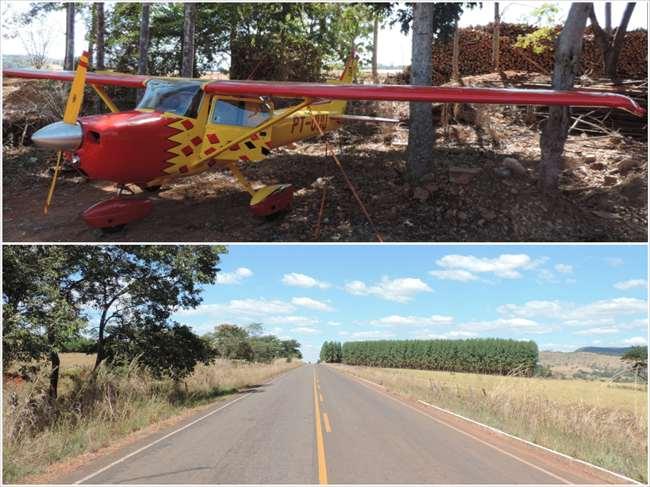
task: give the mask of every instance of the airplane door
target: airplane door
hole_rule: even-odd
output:
[[[253,161],[261,161],[270,153],[271,145],[271,128],[259,131],[254,131],[255,127],[259,126],[273,116],[273,107],[271,103],[259,98],[240,98],[220,96],[215,96],[212,100],[211,107],[206,127],[206,135],[204,139],[203,156],[208,157],[234,140],[248,133],[252,134],[249,138],[231,147],[217,156],[216,159],[230,161],[236,160]]]

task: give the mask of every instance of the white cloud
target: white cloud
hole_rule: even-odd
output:
[[[522,277],[520,270],[531,269],[537,266],[539,262],[533,261],[527,254],[503,254],[495,258],[482,258],[471,255],[464,255],[452,254],[447,255],[436,261],[437,265],[447,270],[465,272],[450,274],[443,274],[436,276],[435,272],[444,272],[442,271],[431,271],[432,275],[437,277],[450,279],[454,277],[458,280],[464,279],[465,281],[474,280],[476,273],[491,273],[498,277],[510,279],[514,279]]]
[[[355,295],[374,295],[387,300],[405,303],[412,300],[417,293],[426,292],[432,292],[431,288],[419,278],[402,278],[390,279],[387,277],[383,277],[380,282],[373,285],[366,285],[364,282],[357,280],[346,283],[345,290],[349,293]]]
[[[624,264],[624,260],[620,258],[616,257],[612,257],[614,258],[606,258],[605,260],[610,267],[619,267],[623,265]]]
[[[232,272],[221,272],[217,274],[217,278],[216,280],[217,284],[239,284],[245,279],[253,276],[253,272],[249,269],[245,267],[241,267]]]
[[[573,265],[563,264],[559,263],[561,264],[556,264],[554,267],[556,271],[562,274],[569,274],[573,273]]]
[[[321,311],[335,311],[331,306],[324,302],[320,301],[307,297],[294,297],[291,302],[295,305],[298,306],[316,310]]]
[[[316,334],[320,333],[320,330],[310,327],[296,327],[291,329],[291,331],[296,333],[303,334],[311,335],[312,334]]]
[[[644,288],[647,287],[647,281],[643,279],[630,279],[632,280],[623,281],[615,283],[614,286],[617,289],[622,290],[626,290],[638,287]]]
[[[614,327],[594,327],[596,328],[591,328],[574,332],[573,335],[592,335],[613,334],[618,333],[621,329]]]
[[[646,337],[638,336],[636,337],[632,337],[628,339],[623,340],[623,343],[628,346],[642,346],[647,344],[647,340]]]
[[[444,280],[451,280],[463,282],[473,281],[478,279],[478,276],[466,270],[460,269],[454,269],[452,270],[438,270],[430,271],[429,274],[439,279]]]
[[[463,323],[459,325],[458,330],[465,331],[481,332],[505,329],[517,332],[523,332],[539,334],[551,332],[552,328],[542,325],[536,321],[524,318],[499,318],[501,319],[482,321],[478,321]]]
[[[330,284],[326,282],[318,280],[310,276],[304,274],[298,273],[289,273],[283,275],[282,281],[285,285],[292,286],[307,288],[311,288],[315,287],[323,289],[329,288]]]
[[[453,317],[441,315],[421,316],[409,316],[392,315],[371,321],[371,324],[379,326],[418,326],[441,325],[448,325],[453,323]]]
[[[573,303],[563,303],[559,301],[528,301],[522,305],[508,304],[500,306],[496,309],[502,315],[514,317],[537,318],[551,318],[560,320],[570,326],[577,326],[598,323],[606,323],[625,315],[647,313],[647,302],[640,299],[622,297],[595,301],[585,305],[577,305]]]
[[[554,351],[567,352],[571,352],[575,350],[581,346],[577,345],[571,344],[562,343],[564,344],[552,343],[541,343],[540,346],[540,350],[545,351]]]
[[[390,338],[396,336],[392,332],[386,331],[370,330],[368,331],[362,331],[350,333],[351,334],[347,335],[354,339],[385,339]]]
[[[342,323],[335,321],[329,321],[326,323],[330,326],[334,326],[337,327],[342,325]]]
[[[204,316],[216,318],[220,318],[226,315],[229,316],[255,317],[276,314],[289,313],[294,311],[295,307],[289,303],[278,300],[267,300],[263,299],[235,299],[226,303],[214,304],[202,304],[193,309],[179,310],[176,314],[179,316]]]
[[[477,333],[466,331],[452,331],[445,333],[431,333],[425,330],[419,332],[414,335],[418,339],[462,339],[478,337],[479,336]]]
[[[302,316],[292,315],[287,316],[273,316],[266,319],[267,322],[271,324],[278,324],[288,326],[309,326],[317,324],[318,320],[313,318]]]

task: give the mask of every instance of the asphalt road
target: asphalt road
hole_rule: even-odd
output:
[[[323,365],[300,367],[208,411],[119,451],[93,461],[60,479],[60,483],[207,484],[221,483],[292,484],[326,483],[499,484],[601,483],[614,481],[595,470],[563,460],[552,454],[525,447],[508,438],[489,436],[476,425],[443,417],[427,406],[400,400],[378,388]]]

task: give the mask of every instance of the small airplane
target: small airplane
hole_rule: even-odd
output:
[[[266,158],[273,149],[337,129],[347,122],[397,122],[390,119],[350,115],[345,114],[347,100],[382,100],[391,101],[607,107],[622,109],[641,117],[646,113],[635,101],[623,95],[587,90],[544,90],[444,87],[401,85],[364,85],[352,83],[358,58],[352,53],[339,80],[319,83],[184,79],[105,72],[88,72],[88,54],[83,52],[75,72],[19,69],[4,69],[4,77],[68,81],[72,82],[62,121],[43,127],[31,136],[35,145],[58,150],[57,161],[44,208],[47,214],[65,153],[70,164],[91,180],[107,180],[117,184],[118,190],[116,196],[93,205],[81,214],[87,225],[109,232],[119,230],[129,223],[145,217],[153,209],[151,200],[140,197],[125,197],[123,193],[131,183],[153,193],[171,180],[200,173],[216,166],[227,167],[251,196],[250,208],[255,215],[268,216],[289,209],[294,195],[291,184],[280,184],[254,189],[235,164],[239,161],[258,162]],[[105,91],[104,86],[119,86],[145,90],[140,101],[133,110],[120,111]],[[111,113],[79,117],[86,83],[92,87]],[[275,109],[275,101],[284,101],[285,108]]]

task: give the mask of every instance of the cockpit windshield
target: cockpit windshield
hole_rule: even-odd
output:
[[[142,109],[151,109],[162,112],[168,112],[187,117],[196,118],[202,94],[200,83],[181,81],[172,81],[153,79],[147,82],[145,93],[137,108]]]

